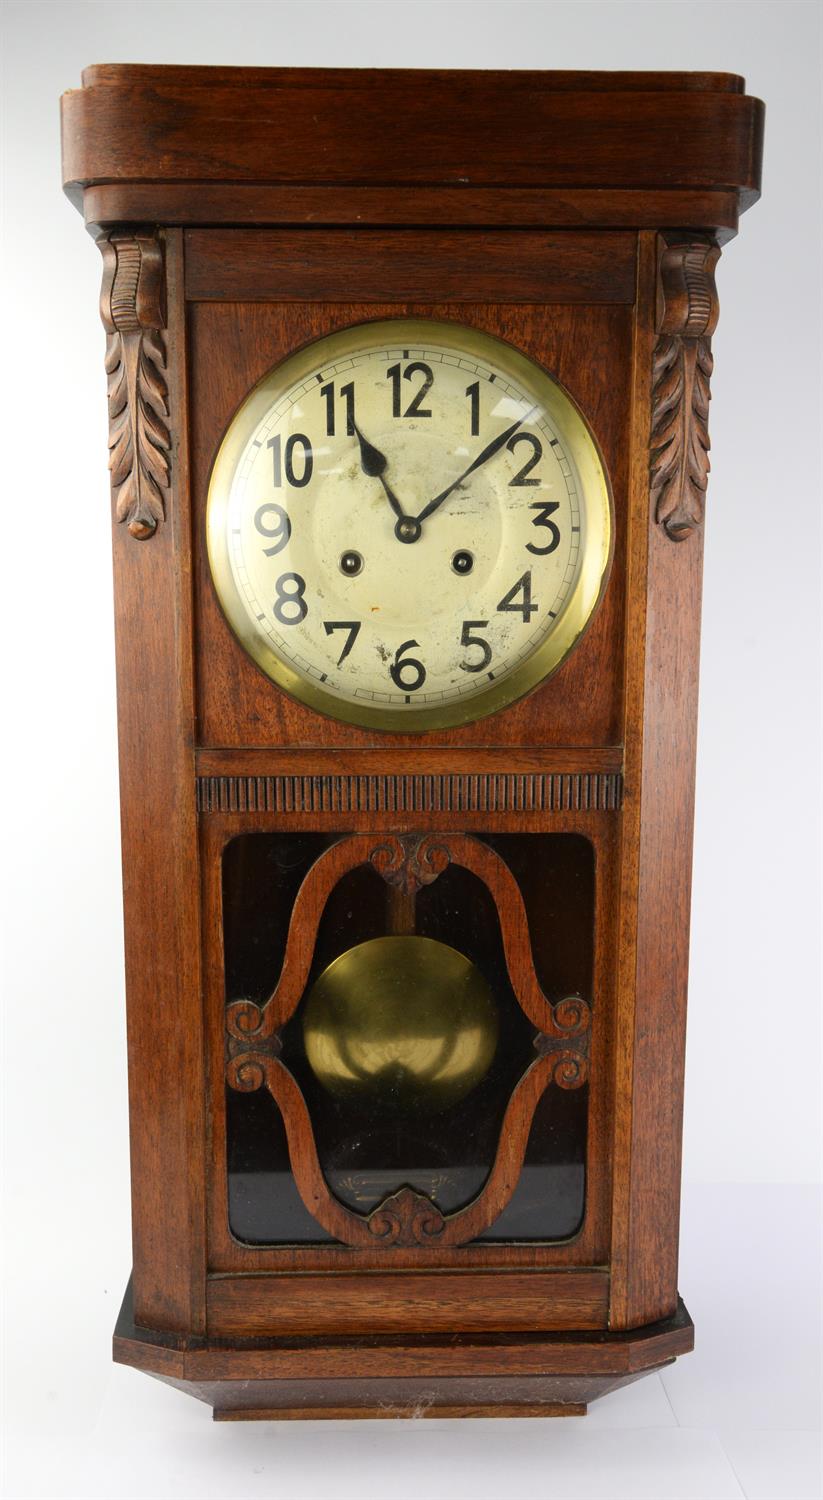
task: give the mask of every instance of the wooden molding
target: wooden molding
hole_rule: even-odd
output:
[[[703,525],[705,498],[710,468],[708,414],[712,368],[711,335],[716,325],[719,311],[714,272],[721,251],[715,241],[692,239],[661,241],[658,260],[656,329],[658,337],[653,350],[650,449],[650,485],[656,520],[674,542],[684,540]]]
[[[449,812],[504,814],[516,812],[617,811],[622,806],[623,782],[620,772],[582,772],[547,774],[482,772],[473,774],[359,775],[201,775],[196,782],[197,811],[201,814],[272,812],[280,814],[385,812],[398,813]]]
[[[114,232],[98,240],[104,263],[100,310],[107,337],[105,365],[108,381],[110,471],[116,518],[140,541],[151,537],[165,516],[164,494],[170,483],[170,447],[168,391],[163,330],[166,326],[164,265],[162,243],[154,233]]]

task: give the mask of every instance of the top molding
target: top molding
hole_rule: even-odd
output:
[[[275,69],[98,65],[83,72],[83,87],[62,96],[63,186],[95,231],[116,224],[429,224],[688,229],[727,238],[736,231],[738,217],[760,194],[764,106],[744,93],[744,79],[732,74]]]

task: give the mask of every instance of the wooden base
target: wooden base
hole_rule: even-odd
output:
[[[129,1283],[114,1334],[114,1361],[140,1369],[212,1406],[215,1420],[275,1420],[325,1418],[540,1417],[584,1415],[590,1401],[667,1365],[693,1348],[693,1325],[681,1300],[672,1318],[627,1332],[595,1332],[439,1335],[390,1335],[368,1338],[210,1339],[166,1333],[135,1327]]]

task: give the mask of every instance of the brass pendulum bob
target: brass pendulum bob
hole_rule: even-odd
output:
[[[436,1112],[457,1103],[481,1081],[490,1066],[497,1045],[498,1019],[494,998],[481,972],[467,957],[444,943],[416,935],[392,935],[361,942],[335,959],[318,977],[307,996],[303,1025],[306,1054],[315,1076],[330,1093],[341,1098],[368,1097],[370,1103],[390,1108]]]

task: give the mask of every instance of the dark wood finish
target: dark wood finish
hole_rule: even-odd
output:
[[[320,1341],[301,1338],[245,1339],[235,1348],[226,1339],[185,1341],[142,1330],[134,1325],[129,1286],[113,1338],[116,1361],[143,1370],[207,1402],[216,1413],[267,1417],[298,1415],[369,1417],[388,1407],[394,1416],[448,1415],[461,1416],[558,1415],[571,1406],[574,1415],[589,1402],[667,1364],[693,1347],[693,1326],[681,1301],[673,1317],[633,1333],[578,1330],[561,1332],[471,1333],[353,1336]]]
[[[326,1335],[402,1333],[412,1326],[422,1332],[572,1329],[602,1329],[606,1326],[609,1296],[609,1275],[600,1269],[474,1273],[468,1285],[464,1271],[419,1271],[409,1274],[369,1272],[367,1288],[362,1276],[343,1272],[293,1275],[210,1276],[207,1287],[208,1331],[210,1337],[286,1335],[312,1332],[321,1324]]]
[[[737,232],[740,207],[735,191],[681,190],[569,189],[448,187],[424,185],[409,187],[283,187],[241,183],[150,185],[137,182],[106,182],[84,188],[81,205],[90,231],[96,233],[125,222],[151,220],[188,227],[205,224],[322,227],[327,225],[497,227],[505,228],[624,229],[651,223],[700,225],[723,244]]]
[[[446,87],[479,90],[484,87],[493,92],[503,88],[515,102],[522,88],[563,92],[672,92],[713,92],[745,94],[745,81],[740,75],[723,72],[552,70],[489,70],[477,71],[346,68],[326,69],[237,66],[131,64],[96,64],[85,68],[81,74],[83,88],[126,82],[154,87],[164,84],[185,88],[235,86],[272,90],[329,87],[344,93],[366,89],[386,93],[402,82],[424,88],[430,81]]]
[[[638,309],[634,372],[637,396],[632,441],[636,478],[630,540],[630,608],[627,656],[623,838],[614,1179],[616,1195],[612,1260],[613,1288],[611,1327],[625,1328],[670,1315],[676,1305],[682,1104],[687,984],[702,555],[702,531],[698,529],[687,546],[676,546],[659,523],[646,485],[652,352],[657,319],[660,248],[656,236],[647,235],[641,244],[641,298]]]
[[[557,814],[536,811],[508,814],[504,826],[525,832],[551,829],[582,834],[595,843],[595,942],[592,1015],[588,1049],[589,1115],[586,1212],[582,1229],[572,1241],[556,1244],[468,1244],[455,1251],[432,1240],[426,1251],[426,1264],[439,1267],[462,1266],[465,1270],[496,1267],[501,1294],[505,1292],[501,1271],[511,1267],[603,1266],[609,1255],[611,1059],[613,1050],[614,979],[612,969],[616,919],[618,819],[603,810]],[[213,814],[201,822],[205,972],[204,1002],[208,1023],[211,1088],[211,1149],[209,1207],[210,1268],[225,1272],[336,1270],[351,1264],[355,1253],[360,1270],[385,1270],[385,1250],[364,1243],[356,1252],[342,1246],[242,1246],[229,1234],[226,1212],[226,1120],[222,1086],[226,1066],[225,987],[223,963],[221,861],[226,842],[239,833],[282,829],[279,814],[259,812],[233,815]],[[545,1001],[530,976],[531,963],[522,920],[509,947],[514,974],[535,1013],[535,1030],[550,1031],[545,1016]],[[230,1021],[238,1044],[264,1030],[271,1036],[281,1022],[273,1010],[264,1024],[263,1007],[239,1003],[231,1008]],[[293,955],[302,972],[310,960],[316,917],[310,905],[305,918],[295,911]],[[376,823],[395,833],[415,832],[415,816],[368,812],[350,817],[349,823],[373,830]],[[448,831],[449,845],[475,844],[455,837],[454,830],[473,820],[464,813],[439,811],[426,816],[429,829]],[[391,1269],[420,1269],[420,1250],[397,1245],[391,1249]],[[294,829],[329,828],[329,816],[303,811],[294,815]],[[331,849],[332,861],[347,865],[353,853]],[[360,839],[359,850],[365,853],[376,843],[373,833]],[[475,813],[473,823],[481,830],[489,824],[487,815]]]
[[[437,811],[483,813],[486,817],[518,811],[619,810],[622,798],[622,779],[619,773],[576,773],[568,774],[419,774],[399,777],[390,775],[214,776],[197,778],[197,806],[200,813],[263,811],[285,814],[304,811],[338,816],[361,812],[426,813]]]
[[[392,1405],[360,1406],[348,1405],[313,1407],[306,1404],[309,1394],[304,1387],[293,1388],[293,1397],[304,1402],[301,1406],[277,1408],[214,1407],[213,1415],[214,1421],[254,1420],[309,1420],[321,1417],[334,1420],[369,1419],[405,1419],[416,1420],[430,1418],[550,1417],[582,1416],[587,1414],[587,1405],[582,1402],[540,1402],[520,1399],[509,1403],[469,1404],[468,1400],[458,1401],[463,1391],[446,1388],[450,1400],[437,1401],[430,1387],[420,1388],[412,1384],[395,1391]],[[527,1390],[527,1396],[536,1397],[540,1392],[532,1387]],[[282,1393],[282,1386],[272,1390],[272,1400]],[[444,1390],[445,1382],[438,1384],[438,1391]],[[550,1383],[542,1382],[543,1389]]]
[[[742,80],[731,75],[502,73],[494,72],[260,70],[256,72],[122,67],[86,71],[83,88],[63,97],[63,172],[66,185],[110,182],[308,184],[503,186],[645,189],[735,189],[744,207],[759,194],[763,105],[742,93]]]
[[[653,355],[650,473],[650,490],[656,518],[673,541],[682,541],[703,524],[704,499],[710,467],[709,456],[708,410],[712,369],[711,338],[719,312],[713,272],[721,251],[712,241],[674,240],[669,243],[659,239],[658,285],[656,329],[658,336]]]
[[[100,312],[107,335],[106,369],[108,381],[110,471],[117,521],[126,522],[131,535],[140,540],[148,539],[165,516],[164,492],[170,485],[170,449],[168,393],[163,330],[165,326],[163,250],[156,235],[112,234],[98,241],[105,261]]]
[[[632,304],[635,290],[635,235],[630,232],[522,232],[518,237],[518,256],[514,259],[509,231],[476,231],[468,238],[465,231],[328,229],[321,234],[304,230],[190,230],[186,232],[186,295],[193,302],[358,302],[364,304],[403,301],[599,304]],[[472,276],[466,279],[467,259],[472,261]]]
[[[407,772],[415,763],[414,753],[434,744],[452,747],[531,747],[537,755],[545,745],[616,747],[622,742],[621,674],[625,601],[625,522],[628,488],[626,432],[630,421],[630,386],[610,373],[631,366],[632,310],[624,306],[426,304],[388,303],[382,304],[193,304],[189,313],[191,364],[192,475],[196,536],[196,630],[200,646],[198,657],[199,743],[203,746],[248,748],[327,747],[334,750],[324,769],[336,772],[338,748],[350,753],[356,748],[402,749],[397,768]],[[380,733],[336,723],[277,692],[228,631],[214,591],[203,543],[208,479],[218,446],[230,418],[251,387],[292,348],[348,324],[377,318],[409,315],[456,320],[504,337],[552,371],[571,392],[594,428],[611,478],[615,511],[615,544],[609,586],[584,638],[567,662],[536,692],[502,712],[458,729],[410,735]],[[476,272],[470,237],[466,237],[464,275],[470,279]]]
[[[492,1225],[510,1201],[522,1170],[535,1111],[546,1088],[553,1084],[566,1090],[580,1087],[588,1078],[588,1034],[591,1024],[591,1008],[580,996],[569,996],[552,1005],[540,987],[534,967],[526,909],[518,886],[506,863],[488,846],[459,834],[424,835],[356,835],[334,843],[311,867],[295,897],[280,975],[275,991],[262,1006],[248,1000],[235,1001],[225,1010],[230,1049],[225,1077],[230,1088],[247,1093],[265,1086],[279,1107],[288,1142],[294,1180],[305,1206],[326,1232],[351,1249],[413,1249],[421,1255],[436,1247],[464,1246]],[[409,896],[435,881],[450,863],[470,870],[491,892],[499,918],[504,954],[514,996],[535,1030],[534,1045],[538,1056],[522,1076],[508,1102],[491,1171],[479,1195],[463,1208],[445,1217],[430,1199],[404,1185],[364,1216],[347,1208],[329,1190],[318,1155],[311,1117],[299,1085],[279,1057],[280,1031],[296,1010],[306,990],[320,921],[329,897],[342,875],[362,864],[371,864],[385,881]],[[492,1298],[489,1315],[503,1317]]]
[[[197,826],[193,795],[195,715],[190,567],[186,347],[182,290],[182,236],[171,232],[165,240],[169,399],[177,458],[172,471],[168,504],[170,524],[160,526],[150,546],[137,545],[125,527],[114,526],[113,539],[121,813],[130,1098],[135,1318],[153,1328],[191,1330],[205,1326],[204,1151],[203,1019],[200,1001],[200,928]]]
[[[703,507],[709,466],[707,417],[717,254],[759,192],[763,109],[731,74],[478,73],[156,68],[97,66],[63,102],[64,183],[91,227],[104,226],[102,311],[108,339],[114,530],[135,1270],[115,1337],[115,1357],[208,1401],[222,1420],[307,1416],[564,1415],[692,1348],[692,1326],[677,1293],[677,1242]],[[605,597],[584,640],[555,675],[521,703],[476,724],[419,736],[368,732],[319,717],[276,690],[238,647],[218,607],[205,560],[204,513],[211,464],[227,424],[252,385],[296,348],[351,323],[404,315],[455,321],[505,338],[562,380],[593,428],[613,487],[615,550]],[[414,885],[437,877],[445,859],[467,864],[494,895],[512,987],[537,1033],[535,1059],[513,1091],[490,1176],[474,1203],[450,1216],[401,1182],[370,1217],[347,1210],[327,1190],[301,1092],[277,1058],[276,1030],[304,992],[319,918],[331,884],[357,857],[395,881],[388,922],[405,929]],[[338,836],[303,884],[292,915],[282,976],[267,1004],[225,1006],[221,861],[236,834],[283,831]],[[472,833],[581,833],[595,849],[595,936],[591,1004],[550,1008],[537,980],[524,902],[507,866]],[[225,1080],[270,1088],[285,1115],[295,1181],[343,1244],[247,1246],[228,1227]],[[588,1069],[587,1196],[581,1231],[564,1243],[461,1243],[495,1217],[522,1163],[531,1112],[543,1086],[574,1085]]]
[[[494,774],[513,776],[568,776],[619,773],[623,764],[622,745],[581,747],[547,744],[524,750],[496,747],[449,748],[447,774],[461,780]],[[198,776],[207,778],[276,776],[287,772],[314,777],[325,777],[329,769],[329,756],[323,750],[294,745],[287,748],[274,746],[267,749],[206,747],[195,750]],[[333,758],[334,771],[339,775],[362,775],[377,778],[396,777],[398,758],[394,748],[377,745],[372,748],[336,749]],[[443,770],[443,749],[419,746],[414,757],[415,774],[421,776],[440,774]]]

